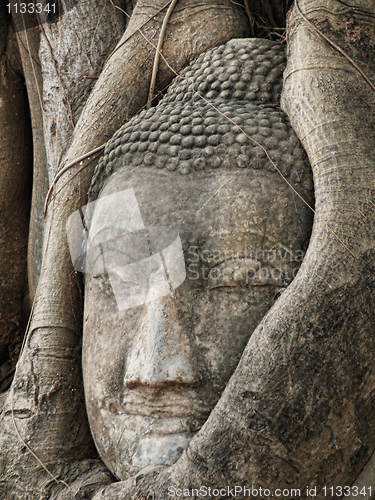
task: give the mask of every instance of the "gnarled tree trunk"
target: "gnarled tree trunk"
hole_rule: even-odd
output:
[[[16,361],[15,350],[22,339],[26,317],[24,313],[27,291],[26,265],[31,186],[32,152],[29,110],[21,63],[18,52],[16,34],[10,24],[10,16],[6,16],[5,5],[0,10],[0,260],[1,264],[0,299],[0,392],[9,385]]]

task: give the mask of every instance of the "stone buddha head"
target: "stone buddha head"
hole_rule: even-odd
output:
[[[90,201],[111,199],[105,210],[98,205],[94,209],[90,231],[103,234],[98,255],[104,258],[105,265],[93,267],[85,276],[83,367],[86,403],[91,430],[99,453],[110,470],[121,480],[150,465],[171,465],[179,458],[193,437],[205,423],[231,376],[253,331],[298,270],[310,236],[312,213],[298,195],[311,205],[313,201],[311,174],[302,149],[278,103],[284,59],[283,46],[266,40],[234,40],[199,57],[172,86],[158,106],[137,116],[119,130],[108,144],[92,183]],[[117,290],[122,289],[125,296],[135,297],[153,273],[149,266],[145,276],[132,274],[130,264],[146,261],[153,252],[149,228],[165,228],[158,234],[160,247],[168,248],[178,235],[184,262],[184,273],[181,284],[161,290],[155,277],[146,298],[121,305]],[[119,207],[131,191],[145,229],[121,235],[121,221],[132,211]],[[168,266],[164,266],[166,279],[171,286]],[[262,148],[266,149],[277,168],[270,162]]]

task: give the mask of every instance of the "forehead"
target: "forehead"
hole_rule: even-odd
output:
[[[159,169],[138,167],[132,170],[124,168],[111,175],[102,192],[100,198],[132,188],[144,226],[169,226],[179,231],[183,243],[194,243],[223,248],[229,245],[241,248],[246,244],[270,247],[275,244],[296,248],[301,246],[308,232],[308,215],[305,208],[291,189],[279,175],[269,171],[232,170],[218,169],[184,175]],[[115,217],[116,206],[112,217]],[[130,211],[135,209],[129,206]]]

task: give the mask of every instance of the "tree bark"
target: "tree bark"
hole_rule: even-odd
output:
[[[38,54],[39,46],[39,28],[33,28],[25,32],[20,20],[17,16],[14,20],[17,33],[18,47],[20,54],[26,86],[31,119],[33,147],[33,157],[32,190],[31,209],[29,217],[29,233],[27,263],[27,271],[29,295],[28,300],[30,309],[34,298],[41,267],[44,224],[43,213],[43,206],[45,197],[48,190],[48,182],[43,128],[42,96],[40,91],[42,84],[41,66]]]
[[[0,142],[0,212],[1,216],[0,229],[0,258],[2,270],[0,284],[0,365],[8,361],[7,368],[14,368],[16,360],[12,358],[15,345],[21,342],[25,323],[25,297],[27,293],[26,264],[31,185],[31,159],[32,153],[30,124],[28,104],[17,47],[16,35],[10,25],[10,18],[6,16],[5,7],[0,12]],[[0,381],[4,380],[6,373],[0,370]]]

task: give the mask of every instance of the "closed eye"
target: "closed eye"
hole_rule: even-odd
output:
[[[262,265],[260,262],[251,260],[243,261],[245,260],[228,260],[230,261],[223,262],[218,265],[213,267],[208,273],[208,285],[210,290],[237,288],[247,287]]]

